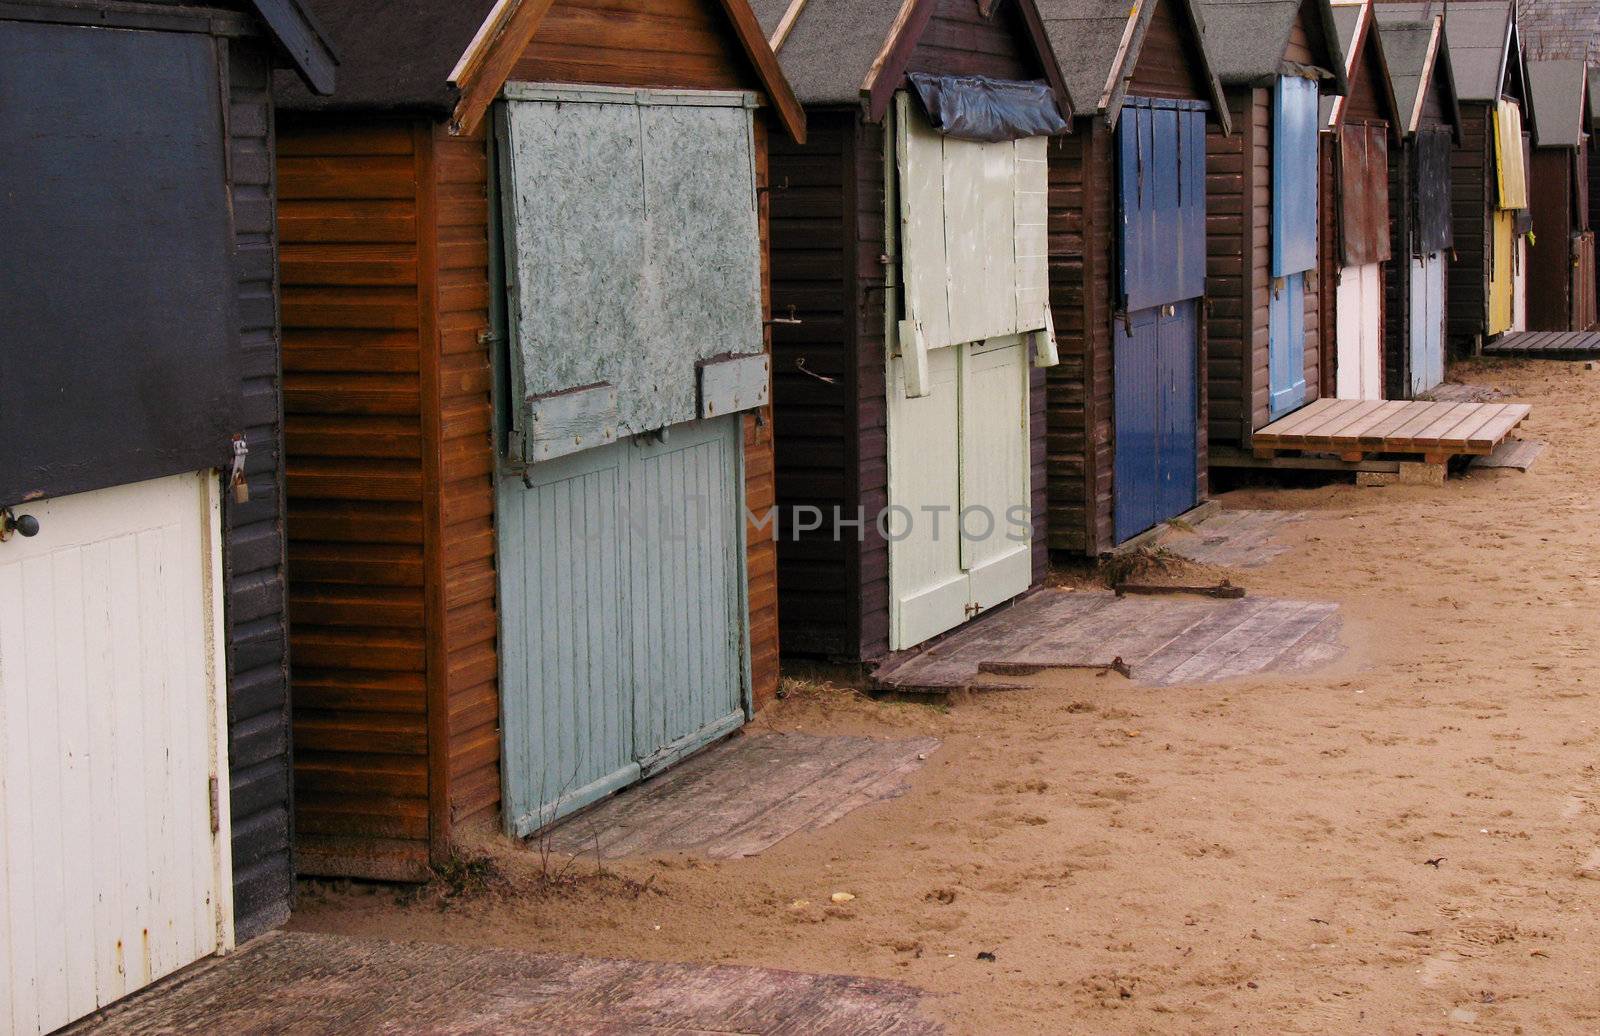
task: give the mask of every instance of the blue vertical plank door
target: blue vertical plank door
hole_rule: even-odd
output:
[[[507,829],[520,838],[630,783],[743,724],[746,698],[740,445],[736,416],[673,426],[665,437],[643,436],[536,464],[527,474],[504,473],[497,490],[501,627],[503,776]]]
[[[1118,245],[1121,315],[1115,320],[1113,364],[1115,422],[1114,537],[1120,543],[1198,504],[1199,301],[1205,286],[1205,104],[1131,97],[1125,101],[1118,125]]]
[[[1272,246],[1269,348],[1270,416],[1274,420],[1305,404],[1307,393],[1305,377],[1305,276],[1317,263],[1318,172],[1318,90],[1315,82],[1300,77],[1280,76],[1274,87],[1272,124]]]
[[[1414,397],[1432,390],[1444,381],[1444,287],[1445,259],[1442,253],[1434,252],[1423,257],[1411,259],[1409,280],[1410,300],[1410,395]]]

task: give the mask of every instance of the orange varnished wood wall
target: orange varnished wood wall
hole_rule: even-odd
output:
[[[683,89],[758,89],[757,79],[740,53],[739,46],[719,4],[705,0],[603,0],[581,3],[571,0],[557,0],[543,21],[536,36],[513,69],[510,79],[531,82],[560,82]]]

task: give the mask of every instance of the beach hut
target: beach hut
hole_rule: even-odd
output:
[[[949,630],[1040,583],[1045,571],[1044,368],[1053,361],[1046,280],[1046,135],[1066,129],[1067,97],[1032,0],[906,0],[759,0],[756,10],[788,76],[806,107],[810,140],[803,146],[773,141],[772,196],[776,474],[780,512],[779,595],[784,652],[852,663],[876,662]]]
[[[1326,353],[1321,394],[1347,400],[1386,399],[1385,356],[1385,288],[1392,259],[1390,225],[1393,206],[1389,191],[1390,150],[1399,145],[1401,117],[1397,109],[1384,44],[1374,18],[1372,0],[1334,0],[1333,13],[1348,85],[1348,95],[1322,97],[1322,225],[1329,230],[1320,237],[1324,283],[1334,289],[1325,293],[1324,324],[1333,330],[1333,348]]]
[[[47,1033],[285,919],[293,898],[283,547],[270,67],[289,66],[317,93],[333,87],[334,55],[297,2],[219,4],[209,7],[40,0],[0,7],[0,143],[6,173],[0,196],[0,437],[0,918],[0,1032]]]
[[[1048,372],[1049,544],[1055,550],[1095,556],[1170,518],[1178,517],[1206,499],[1208,481],[1204,364],[1206,269],[1206,136],[1208,122],[1224,132],[1229,128],[1226,98],[1204,54],[1202,18],[1194,0],[1149,0],[1131,5],[1103,0],[1040,0],[1041,12],[1076,105],[1073,132],[1050,141],[1051,296],[1061,362]]]
[[[1212,466],[1250,449],[1254,432],[1320,397],[1325,350],[1331,353],[1332,333],[1325,320],[1318,248],[1320,95],[1346,93],[1344,65],[1327,0],[1204,0],[1206,51],[1226,91],[1233,133],[1211,128],[1207,149],[1208,296],[1211,308],[1207,345],[1207,385]]]
[[[1448,324],[1451,343],[1462,352],[1477,352],[1488,337],[1519,328],[1525,294],[1525,239],[1528,213],[1522,124],[1526,97],[1516,18],[1511,0],[1457,0],[1448,5],[1445,21],[1462,120],[1460,142],[1452,156],[1452,256],[1448,271]],[[1425,4],[1396,4],[1393,12],[1424,16],[1432,8]]]
[[[763,338],[767,135],[803,136],[803,116],[744,0],[573,0],[382,3],[329,0],[321,12],[344,46],[340,94],[322,101],[285,82],[279,156],[298,841],[301,872],[405,880],[426,878],[471,825],[526,835],[738,728],[776,685],[771,529],[747,529],[744,504],[771,496],[769,390]]]
[[[1390,153],[1391,255],[1387,279],[1385,327],[1388,399],[1410,399],[1429,392],[1444,381],[1446,361],[1447,271],[1452,243],[1450,200],[1450,157],[1460,134],[1460,112],[1457,104],[1447,36],[1441,14],[1416,22],[1391,13],[1389,4],[1375,9],[1401,119],[1402,145]]]
[[[1590,229],[1600,228],[1600,161],[1591,160],[1588,164],[1588,194]],[[1590,118],[1589,129],[1591,140],[1600,128],[1600,76],[1590,75],[1589,80],[1589,104]],[[1600,273],[1596,275],[1597,319],[1600,319]]]
[[[1591,123],[1587,69],[1583,59],[1535,59],[1527,62],[1527,86],[1533,112],[1534,134],[1528,193],[1533,224],[1532,242],[1528,251],[1528,329],[1536,331],[1585,331],[1595,324],[1595,250],[1589,210],[1589,127]]]

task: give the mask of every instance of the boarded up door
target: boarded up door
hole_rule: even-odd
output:
[[[1275,419],[1302,405],[1306,401],[1305,360],[1305,277],[1317,260],[1318,166],[1318,92],[1315,82],[1298,77],[1278,77],[1274,91],[1272,153],[1272,290],[1269,326],[1270,415]]]
[[[221,603],[220,504],[214,477],[189,474],[55,499],[23,508],[42,523],[38,536],[0,542],[0,1032],[30,1034],[52,1031],[230,944],[232,936]]]
[[[1595,300],[1595,236],[1593,231],[1584,231],[1574,235],[1571,243],[1572,253],[1572,281],[1570,289],[1572,312],[1571,327],[1575,330],[1588,330],[1596,323]]]
[[[1198,380],[1197,375],[1198,300],[1190,300],[1175,304],[1150,308],[1131,315],[1126,325],[1119,321],[1114,338],[1114,390],[1116,412],[1115,497],[1114,516],[1116,541],[1122,542],[1198,504],[1197,461]]]
[[[1444,311],[1445,257],[1440,253],[1435,252],[1422,258],[1409,260],[1410,324],[1408,331],[1410,355],[1410,372],[1409,394],[1414,397],[1430,391],[1444,381],[1444,331],[1446,318]]]
[[[502,642],[503,760],[507,826],[520,837],[648,774],[744,722],[746,627],[744,620],[738,418],[674,425],[664,442],[645,436],[531,466],[527,484],[516,474],[500,479],[497,516]]]

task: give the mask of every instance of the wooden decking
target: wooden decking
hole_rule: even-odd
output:
[[[1600,357],[1600,330],[1577,332],[1516,332],[1503,334],[1484,344],[1484,355],[1558,359],[1592,359]]]
[[[1375,455],[1419,455],[1428,463],[1443,463],[1453,455],[1488,456],[1532,410],[1526,404],[1410,401],[1358,401],[1323,398],[1257,431],[1251,443],[1256,456],[1264,459],[1295,451],[1310,454],[1335,454],[1343,462],[1357,463]]]

